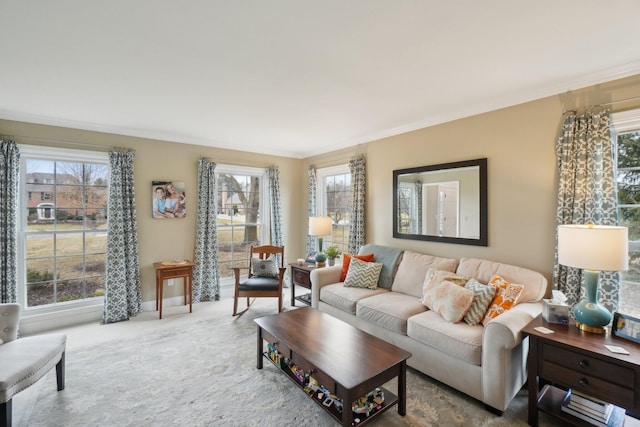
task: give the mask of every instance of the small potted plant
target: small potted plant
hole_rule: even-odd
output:
[[[341,254],[341,250],[336,246],[334,245],[330,245],[325,251],[325,253],[329,261],[329,266],[333,266],[335,263],[335,259],[339,257]]]

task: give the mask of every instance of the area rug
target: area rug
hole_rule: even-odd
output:
[[[20,424],[31,427],[48,426],[336,426],[336,422],[272,365],[265,363],[262,370],[256,370],[256,326],[252,319],[274,312],[251,309],[239,317],[232,317],[228,312],[213,314],[211,318],[185,327],[164,329],[143,333],[133,338],[111,340],[100,344],[68,350],[66,357],[66,389],[60,392],[55,392],[55,371],[50,372],[41,382],[27,413],[22,414]],[[407,370],[407,415],[402,418],[394,407],[383,414],[373,425],[386,426],[526,426],[526,392],[522,391],[514,400],[503,416],[499,417],[485,410],[483,404],[423,375],[412,369]],[[393,381],[385,386],[395,393],[398,385]]]

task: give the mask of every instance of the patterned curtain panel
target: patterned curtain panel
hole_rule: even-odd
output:
[[[598,225],[618,225],[616,188],[615,181],[615,149],[610,133],[610,117],[608,109],[601,109],[580,114],[573,112],[566,113],[561,131],[556,143],[556,152],[559,176],[559,180],[556,224],[560,225],[569,224],[585,224],[590,221]],[[585,296],[581,294],[582,270],[568,267],[558,264],[557,233],[553,282],[555,288],[561,290],[568,298],[568,304],[574,304]],[[617,310],[619,285],[619,272],[600,272],[599,302],[611,311]]]
[[[108,228],[105,282],[105,294],[103,318],[103,323],[111,323],[126,320],[142,311],[142,301],[139,265],[138,235],[137,230],[134,176],[134,152],[119,152],[109,152],[110,168],[108,204]]]
[[[216,163],[205,159],[201,159],[198,163],[198,183],[197,208],[196,242],[193,278],[193,296],[194,302],[220,300],[220,290],[217,225],[216,221],[217,205],[216,179],[215,172]]]
[[[351,176],[351,201],[350,205],[349,238],[348,253],[357,254],[361,246],[365,245],[365,183],[366,167],[364,157],[360,157],[350,160],[349,165]]]
[[[0,275],[0,303],[15,303],[17,299],[17,277],[16,273],[17,267],[16,261],[17,251],[17,214],[19,163],[20,154],[15,141],[0,139],[1,156],[0,161]]]
[[[271,220],[270,223],[271,244],[277,246],[283,246],[284,242],[283,231],[281,202],[279,180],[279,171],[277,167],[270,167],[268,170],[269,192]],[[283,286],[288,287],[289,285],[289,276],[285,274]],[[281,255],[277,254],[277,262],[279,266],[281,262]]]
[[[308,172],[308,193],[309,197],[308,202],[308,218],[312,217],[317,215],[317,186],[316,169],[313,167],[309,167]],[[317,246],[317,237],[307,235],[307,252],[311,252],[316,250]]]

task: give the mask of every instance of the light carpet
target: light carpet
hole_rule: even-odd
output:
[[[54,369],[36,385],[29,402],[21,402],[21,414],[13,414],[18,426],[325,426],[337,425],[331,417],[271,364],[265,362],[263,370],[256,370],[256,326],[252,319],[274,313],[274,304],[257,303],[240,317],[231,317],[231,299],[216,302],[197,304],[193,312],[209,303],[205,318],[177,326],[168,320],[165,327],[157,326],[133,336],[114,338],[91,345],[68,348],[66,356],[66,389],[56,393]],[[409,368],[407,374],[407,416],[401,417],[394,406],[372,424],[383,426],[527,426],[527,394],[524,390],[519,393],[503,416],[499,417],[485,410],[483,404]],[[559,425],[541,414],[541,426]],[[384,386],[395,393],[398,385],[393,381]],[[99,328],[126,327],[128,322],[123,322],[117,326],[106,325]]]

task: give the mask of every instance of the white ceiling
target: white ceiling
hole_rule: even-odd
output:
[[[502,0],[181,0],[63,0],[0,0],[0,118],[301,158],[619,78],[640,73],[640,1],[552,0],[524,1]]]

